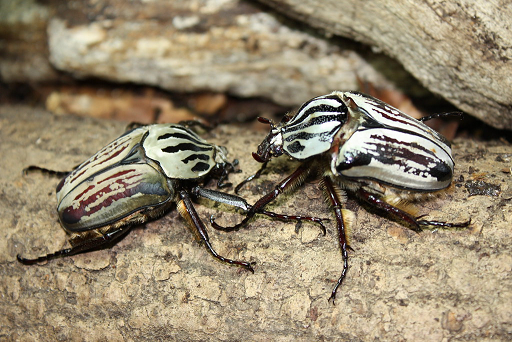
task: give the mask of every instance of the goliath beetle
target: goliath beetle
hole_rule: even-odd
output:
[[[217,187],[221,188],[231,184],[224,182],[230,172],[234,171],[234,164],[227,161],[225,148],[208,143],[182,124],[155,124],[136,128],[127,132],[106,146],[63,178],[56,188],[58,205],[57,210],[61,225],[71,235],[69,240],[72,247],[30,260],[17,255],[17,260],[24,264],[32,264],[60,257],[67,256],[99,248],[116,240],[129,231],[132,226],[163,215],[176,202],[179,213],[192,226],[200,239],[214,257],[223,262],[244,267],[253,272],[250,262],[231,260],[216,253],[211,244],[204,224],[198,215],[192,203],[192,197],[203,197],[248,211],[252,207],[241,197],[203,188],[197,183],[213,178],[218,178]],[[308,217],[279,215],[278,219],[307,220],[319,223],[324,230],[322,219]],[[257,209],[258,213],[276,218],[275,213]],[[60,173],[36,167],[29,167],[28,169],[38,169],[59,175]]]
[[[266,118],[258,118],[261,123],[270,124],[270,132],[253,155],[254,159],[263,164],[259,171],[237,186],[235,193],[247,182],[260,176],[270,160],[283,154],[302,162],[294,172],[276,185],[274,190],[260,198],[248,212],[244,220],[232,227],[219,226],[211,216],[211,223],[215,228],[228,231],[240,228],[257,212],[275,199],[280,194],[297,186],[310,174],[315,172],[321,179],[321,184],[334,211],[337,223],[338,237],[344,263],[342,272],[329,298],[333,303],[338,289],[346,275],[348,268],[348,251],[347,226],[351,212],[343,208],[346,198],[346,193],[350,193],[372,206],[409,225],[417,233],[427,226],[454,228],[467,227],[471,222],[453,223],[421,220],[408,212],[409,208],[403,202],[422,199],[449,186],[453,176],[454,165],[450,144],[446,138],[421,122],[444,114],[435,115],[418,120],[375,98],[358,92],[336,92],[314,98],[304,103],[295,114],[286,115],[278,125]]]

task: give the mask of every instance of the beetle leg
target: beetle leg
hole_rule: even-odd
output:
[[[299,166],[291,175],[287,177],[275,186],[274,190],[268,193],[259,199],[249,210],[246,214],[246,217],[239,223],[233,226],[229,227],[223,227],[217,224],[213,220],[212,224],[214,228],[222,230],[230,231],[239,229],[243,226],[257,213],[262,212],[264,207],[271,202],[276,199],[278,195],[289,189],[294,187],[300,184],[304,179],[310,171],[310,165],[305,163]]]
[[[445,228],[453,228],[455,229],[464,228],[468,227],[471,223],[471,219],[467,220],[468,221],[458,223],[454,223],[439,221],[419,220],[417,221],[420,226],[431,226]]]
[[[236,170],[235,168],[238,164],[240,162],[236,159],[234,159],[232,163],[226,163],[222,165],[221,173],[219,177],[217,182],[217,186],[219,189],[232,186],[232,183],[228,182],[224,182],[228,177],[229,173],[238,173],[242,171],[240,169]]]
[[[423,216],[416,218],[410,214],[386,202],[378,196],[374,195],[367,191],[362,188],[358,189],[358,195],[364,200],[371,204],[395,217],[404,221],[410,225],[412,229],[416,232],[422,231],[422,226],[432,226],[446,228],[464,228],[468,226],[471,222],[471,220],[466,221],[461,223],[450,223],[438,221],[417,220]]]
[[[27,175],[32,172],[34,171],[38,171],[44,174],[45,174],[61,178],[69,174],[72,171],[57,171],[37,166],[32,165],[27,167],[22,170],[23,175]]]
[[[82,240],[77,244],[70,248],[63,249],[34,259],[29,259],[21,257],[18,253],[17,260],[22,263],[26,265],[31,265],[42,262],[62,257],[75,255],[80,253],[98,249],[103,246],[112,242],[119,238],[130,230],[129,227],[124,226],[100,235],[90,239],[86,239]]]
[[[414,231],[419,232],[423,229],[420,228],[420,223],[410,214],[386,202],[382,198],[367,191],[362,188],[360,188],[357,193],[362,199],[380,209],[386,212],[395,217],[404,221],[410,225]]]
[[[464,115],[464,113],[462,112],[447,112],[443,113],[438,113],[422,117],[418,119],[419,121],[423,122],[437,118],[446,117],[457,117],[460,119],[462,119]]]
[[[218,124],[210,124],[203,121],[195,120],[183,120],[177,123],[180,125],[185,126],[190,128],[197,127],[195,126],[199,127],[207,132],[208,132],[214,129],[217,125]]]
[[[251,210],[252,206],[248,204],[246,200],[238,196],[199,187],[194,187],[191,192],[196,196],[200,196],[218,202],[239,208],[247,212]],[[322,221],[328,221],[328,219],[323,219],[315,217],[280,214],[261,209],[257,213],[274,218],[287,221],[292,220],[302,221],[303,220],[314,222],[320,225],[324,236],[326,233],[326,229]],[[213,227],[219,230],[228,231],[237,230],[232,227],[223,227],[215,223],[213,214],[209,219]]]
[[[268,161],[266,162],[264,162],[259,170],[254,174],[248,177],[236,186],[234,191],[237,195],[240,190],[242,186],[251,181],[260,177],[262,173],[266,168],[268,163]]]
[[[205,244],[210,253],[216,258],[221,261],[230,264],[234,265],[238,265],[245,268],[254,273],[251,263],[247,262],[234,260],[226,258],[218,254],[213,248],[209,240],[206,228],[204,224],[199,217],[192,203],[191,199],[189,195],[185,190],[181,190],[179,194],[181,199],[178,204],[178,209],[181,215],[184,219],[195,227],[200,238]]]
[[[337,225],[338,235],[338,239],[342,254],[343,260],[343,269],[341,274],[334,288],[328,301],[332,300],[334,305],[337,290],[342,283],[346,275],[348,268],[348,254],[347,250],[351,247],[348,244],[347,233],[342,213],[342,202],[337,194],[336,189],[330,177],[324,177],[323,184],[335,213]]]

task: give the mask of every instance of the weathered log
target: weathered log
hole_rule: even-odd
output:
[[[512,129],[512,31],[510,27],[512,8],[511,4],[492,1],[472,1],[458,0],[454,1],[416,0],[390,2],[385,0],[358,1],[354,0],[341,1],[331,0],[260,0],[284,14],[331,34],[339,35],[360,41],[386,53],[397,60],[428,89],[448,100],[461,109],[498,128]]]

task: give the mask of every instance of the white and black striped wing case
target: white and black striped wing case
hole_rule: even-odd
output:
[[[351,99],[357,106],[353,108],[349,106],[349,116],[361,122],[357,129],[340,147],[337,158],[332,160],[331,171],[335,174],[355,179],[372,179],[399,188],[418,191],[433,191],[445,188],[449,185],[453,176],[454,163],[449,142],[441,135],[418,120],[379,100],[369,96],[353,92],[347,92],[342,95]]]

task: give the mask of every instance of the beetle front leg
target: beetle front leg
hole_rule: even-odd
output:
[[[332,300],[334,305],[337,290],[342,283],[345,277],[348,270],[348,254],[347,250],[351,247],[348,244],[347,232],[343,218],[342,209],[342,202],[337,194],[336,189],[330,177],[323,177],[323,185],[327,194],[331,204],[334,210],[335,215],[337,224],[338,235],[338,239],[342,254],[343,260],[343,269],[341,274],[334,288],[328,301]]]
[[[247,212],[247,211],[251,210],[252,206],[248,204],[246,200],[238,196],[204,188],[197,186],[191,190],[192,194],[218,202],[239,208]],[[305,220],[319,224],[324,235],[326,234],[326,229],[322,221],[327,221],[329,220],[315,217],[295,215],[280,214],[261,209],[257,213],[286,221],[292,220],[301,221]],[[234,231],[233,227],[223,227],[215,223],[213,214],[209,220],[211,221],[213,227],[219,230],[228,231]]]
[[[124,226],[95,237],[81,240],[77,244],[70,248],[63,249],[34,259],[29,259],[21,257],[18,253],[17,260],[21,263],[27,265],[31,265],[42,262],[47,261],[58,258],[75,255],[80,253],[98,249],[105,245],[109,244],[118,239],[123,235],[127,233],[130,229]]]
[[[266,168],[268,164],[268,161],[264,162],[259,170],[254,174],[248,177],[237,185],[234,191],[237,195],[242,187],[249,182],[260,177],[262,173]]]
[[[193,205],[189,195],[185,190],[181,190],[179,194],[181,199],[178,203],[178,209],[182,217],[188,222],[195,227],[200,238],[205,244],[210,253],[216,258],[221,261],[233,265],[238,265],[245,268],[254,273],[254,270],[249,262],[239,261],[226,258],[218,254],[213,248],[209,240],[205,225],[199,217]]]
[[[258,200],[248,211],[245,218],[238,224],[230,227],[223,227],[217,224],[213,221],[210,221],[215,228],[220,230],[231,231],[239,229],[247,223],[254,215],[263,211],[263,208],[278,197],[278,195],[302,183],[305,178],[309,173],[311,169],[309,164],[304,163],[299,166],[293,173],[275,186],[274,190],[268,193]],[[285,215],[282,215],[284,220]]]

